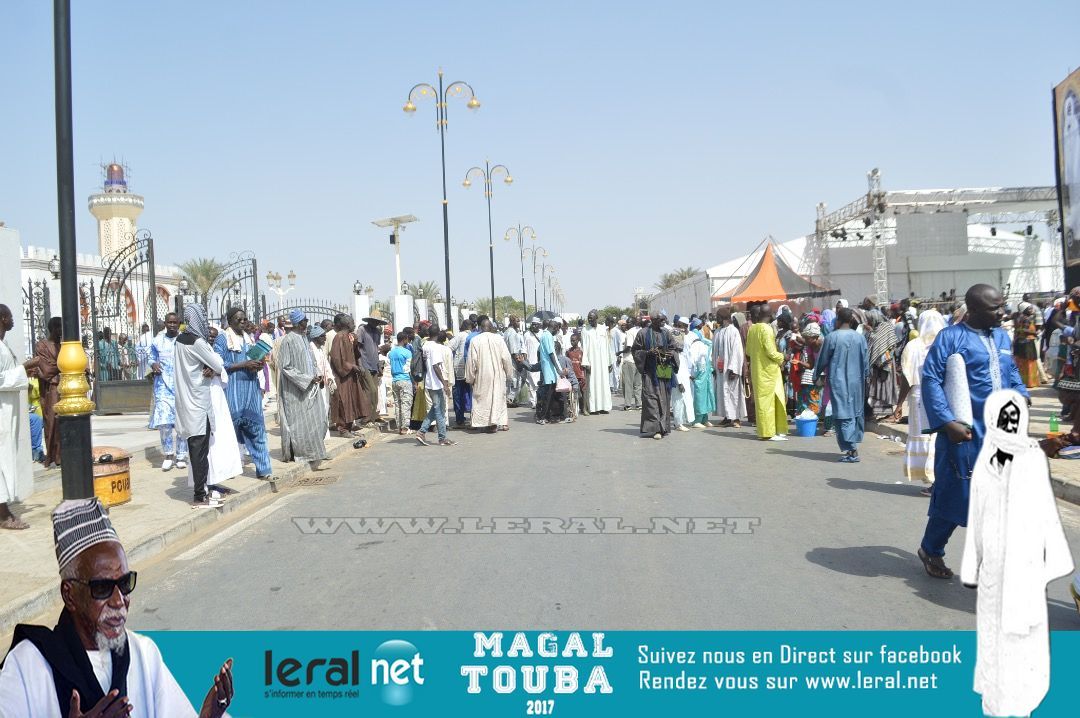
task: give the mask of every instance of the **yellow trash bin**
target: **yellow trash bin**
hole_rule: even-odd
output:
[[[129,464],[131,454],[118,447],[103,446],[94,448],[92,452],[93,460],[94,492],[106,508],[126,503],[131,500],[131,484]],[[99,458],[105,455],[111,455],[111,461],[101,462]]]

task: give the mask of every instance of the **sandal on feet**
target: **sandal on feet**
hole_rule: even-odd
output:
[[[921,560],[928,575],[935,578],[944,579],[948,579],[952,577],[953,573],[944,563],[942,557],[930,556],[920,547],[917,553],[920,560]]]
[[[17,530],[24,530],[30,528],[29,524],[12,515],[0,523],[0,529]]]

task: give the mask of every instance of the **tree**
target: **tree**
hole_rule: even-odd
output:
[[[414,283],[407,283],[408,289],[408,293],[415,298],[422,298],[432,302],[442,300],[441,287],[437,282],[429,281]]]
[[[195,258],[177,265],[183,275],[190,283],[193,289],[198,295],[204,308],[209,300],[209,292],[226,266],[214,258]]]
[[[524,320],[525,309],[523,304],[510,295],[496,296],[496,310],[493,315],[491,311],[491,301],[490,297],[478,298],[472,304],[476,309],[479,314],[484,314],[501,321],[506,316],[512,314]]]
[[[610,316],[617,320],[624,315],[628,317],[632,317],[636,316],[637,312],[633,307],[622,307],[614,305],[609,305],[597,310],[601,321],[606,317]]]
[[[703,271],[699,268],[689,266],[677,269],[671,272],[662,274],[659,281],[654,285],[658,290],[665,291]]]

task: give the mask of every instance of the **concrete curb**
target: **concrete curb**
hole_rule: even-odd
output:
[[[262,482],[229,497],[220,509],[193,510],[189,516],[170,525],[162,527],[159,531],[125,547],[129,562],[133,565],[157,555],[178,541],[203,531],[241,507],[261,497],[292,485],[312,471],[306,462],[288,464],[275,474],[275,481]],[[9,635],[17,624],[38,616],[60,601],[59,581],[53,580],[48,584],[0,607],[0,636]],[[327,448],[328,457],[332,460],[349,452],[355,439],[348,439]],[[371,444],[381,432],[374,429],[364,429],[356,432]]]
[[[1080,505],[1080,483],[1052,475],[1053,467],[1051,462],[1051,484],[1056,497],[1074,504]],[[868,432],[872,432],[884,436],[899,438],[903,442],[907,441],[908,433],[898,426],[873,422],[868,422],[866,428]]]

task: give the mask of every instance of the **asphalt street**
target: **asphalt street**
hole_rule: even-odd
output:
[[[424,446],[395,435],[335,463],[322,476],[331,483],[286,491],[216,535],[166,553],[140,569],[129,626],[138,629],[467,629],[499,627],[654,629],[975,629],[975,593],[958,582],[928,578],[915,554],[923,530],[928,500],[902,478],[902,446],[867,434],[860,464],[840,464],[834,439],[821,437],[777,443],[758,442],[751,428],[694,430],[657,441],[639,437],[636,412],[584,417],[575,424],[537,426],[526,409],[511,410],[511,431],[494,435],[452,431],[457,447]],[[621,519],[622,533],[550,533],[499,533],[472,533],[471,516],[479,532],[494,518],[589,518],[595,532],[598,518]],[[356,523],[338,525],[335,533],[304,533],[332,518],[443,517],[442,533],[409,535],[396,526],[366,534]],[[1068,594],[1068,579],[1059,579],[1048,588],[1051,628],[1080,630],[1080,619]],[[711,527],[724,533],[624,533],[666,517],[681,527],[680,518],[725,519]],[[1080,509],[1059,501],[1059,511],[1075,556],[1080,556]],[[945,561],[959,573],[964,531],[957,530]],[[544,524],[532,522],[526,530],[544,531]]]

